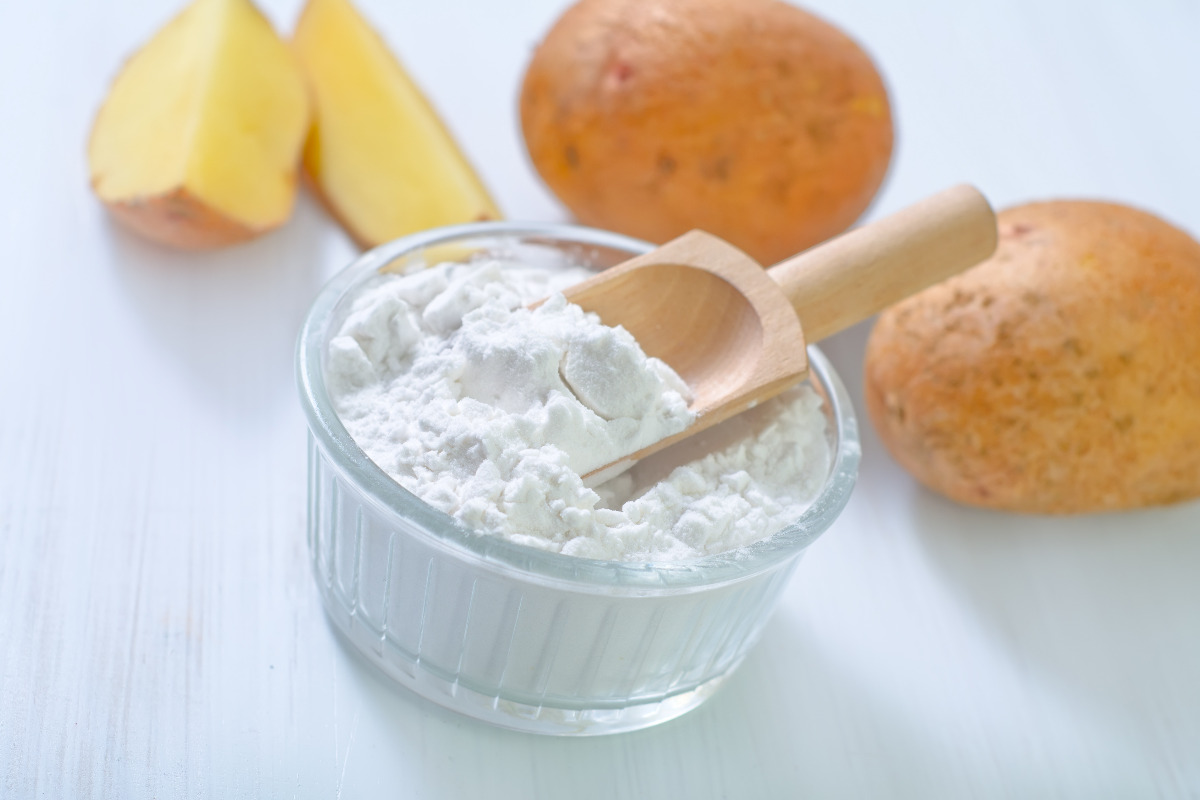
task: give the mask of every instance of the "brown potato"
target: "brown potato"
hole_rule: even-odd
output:
[[[865,369],[866,406],[880,436],[895,458],[923,484],[959,502],[998,509],[1045,513],[1082,513],[1171,503],[1200,495],[1200,244],[1180,230],[1147,213],[1103,202],[1062,201],[1023,205],[1000,213],[1000,244],[994,257],[968,272],[906,300],[882,314],[868,341]]]
[[[734,243],[767,265],[844,231],[863,212],[880,186],[889,162],[894,134],[885,86],[869,58],[857,44],[832,25],[778,0],[582,0],[560,18],[536,51],[526,73],[519,105],[528,152],[544,180],[581,221],[661,243],[693,228],[705,229]]]

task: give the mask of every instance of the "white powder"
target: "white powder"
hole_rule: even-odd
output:
[[[831,460],[819,398],[805,385],[639,463],[627,473],[591,490],[580,476],[683,429],[692,421],[687,386],[662,361],[647,357],[624,328],[610,328],[554,292],[591,274],[581,269],[545,269],[495,261],[445,265],[404,275],[381,275],[362,288],[329,348],[325,373],[330,395],[346,428],[371,459],[408,490],[471,527],[521,543],[576,556],[612,560],[684,560],[732,549],[768,536],[796,517],[820,490]],[[549,294],[550,298],[533,312],[524,306]]]

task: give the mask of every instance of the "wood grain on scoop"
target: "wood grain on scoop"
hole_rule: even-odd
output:
[[[1059,200],[1016,207],[1000,213],[1000,244],[995,256],[974,269],[896,305],[881,315],[867,345],[865,388],[868,411],[886,446],[903,466],[927,486],[960,502],[999,509],[1048,513],[1079,513],[1163,504],[1200,496],[1200,245],[1186,233],[1149,214],[1115,204]]]

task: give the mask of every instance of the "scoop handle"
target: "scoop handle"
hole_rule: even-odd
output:
[[[974,187],[963,184],[943,191],[884,218],[841,235],[773,266],[768,273],[783,289],[799,316],[806,342],[813,343],[842,330],[911,295],[956,274],[988,258],[995,250],[998,235],[995,215],[986,198]]]

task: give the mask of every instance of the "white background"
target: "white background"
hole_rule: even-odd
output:
[[[176,254],[117,230],[88,191],[84,147],[90,121],[120,60],[177,10],[166,0],[2,2],[0,12],[0,797],[691,797],[1200,797],[1200,503],[1126,514],[1056,520],[962,509],[920,489],[885,455],[866,422],[861,481],[849,509],[804,560],[761,644],[722,692],[695,713],[651,731],[594,740],[556,740],[502,732],[453,715],[394,688],[346,653],[325,621],[304,559],[304,427],[292,382],[292,345],[302,315],[321,283],[353,254],[343,236],[307,196],[285,229],[248,245],[208,255]],[[978,183],[1000,206],[1043,197],[1108,197],[1148,209],[1200,234],[1200,5],[1193,0],[1117,2],[815,0],[811,5],[852,32],[875,56],[890,86],[899,132],[894,164],[873,216],[964,179]],[[512,219],[565,219],[527,164],[517,128],[514,99],[525,60],[563,2],[360,1],[434,100]],[[857,398],[865,326],[834,338],[826,348]],[[286,31],[298,12],[299,0],[277,0],[268,12]]]

